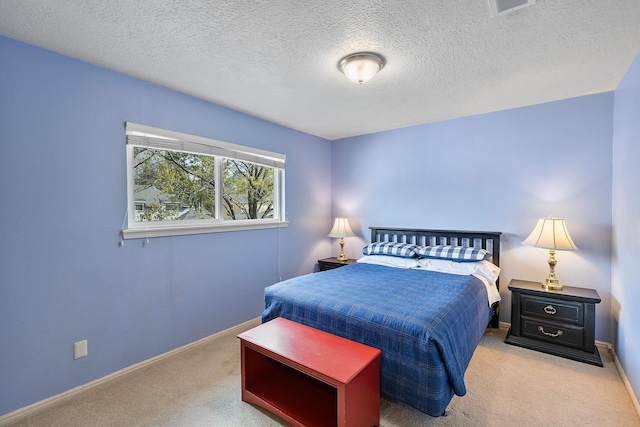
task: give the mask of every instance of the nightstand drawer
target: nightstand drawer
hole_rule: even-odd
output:
[[[343,266],[339,264],[325,263],[319,263],[320,267],[320,270],[323,271],[334,269],[341,267]]]
[[[341,267],[348,265],[355,264],[358,260],[350,259],[344,261],[340,261],[334,257],[333,258],[329,258],[318,260],[319,271],[325,271]]]
[[[547,322],[534,318],[523,317],[521,319],[522,336],[528,337],[549,342],[556,344],[574,348],[581,349],[583,344],[583,336],[584,328],[561,323]]]
[[[568,322],[578,325],[583,326],[584,312],[584,304],[576,302],[566,301],[562,301],[555,299],[543,298],[527,295],[521,295],[521,311],[522,315],[545,318],[546,319]]]

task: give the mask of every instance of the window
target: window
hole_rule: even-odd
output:
[[[128,122],[126,123],[128,184],[128,225],[123,231],[123,238],[150,237],[285,226],[284,214],[284,155],[210,139]]]

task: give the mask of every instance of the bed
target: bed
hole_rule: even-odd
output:
[[[464,374],[472,355],[488,325],[497,327],[499,310],[498,280],[500,256],[500,232],[453,231],[376,227],[371,227],[371,244],[365,247],[365,254],[358,263],[318,273],[309,274],[280,282],[265,289],[265,309],[262,316],[263,322],[282,317],[377,348],[381,350],[381,395],[403,402],[432,416],[442,416],[454,394],[462,396],[466,393]],[[464,262],[452,261],[429,255],[437,247],[439,251],[443,248],[463,248],[463,252],[483,253],[485,257],[482,261]],[[399,255],[388,252],[371,252],[373,247],[420,248],[422,257],[416,257],[415,253]],[[492,281],[486,278],[486,266],[491,266]]]

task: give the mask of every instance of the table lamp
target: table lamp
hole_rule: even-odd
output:
[[[549,258],[548,262],[550,270],[549,276],[542,284],[543,288],[550,290],[560,290],[564,287],[559,282],[555,274],[555,267],[557,263],[555,256],[555,250],[576,250],[578,249],[570,236],[566,226],[565,220],[561,218],[545,217],[547,218],[540,218],[534,229],[531,233],[522,243],[523,245],[549,249]]]
[[[338,261],[346,261],[349,259],[345,256],[344,249],[344,237],[354,237],[356,236],[350,227],[347,218],[343,217],[337,217],[335,219],[333,227],[329,233],[328,237],[333,238],[340,238],[340,254],[337,258]]]

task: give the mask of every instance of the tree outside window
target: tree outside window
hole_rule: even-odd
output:
[[[196,219],[216,219],[216,158],[212,156],[142,147],[134,147],[134,196],[136,203],[136,221],[158,221]],[[274,215],[274,168],[232,159],[223,159],[223,169],[222,200],[225,220],[254,219],[272,219]]]

